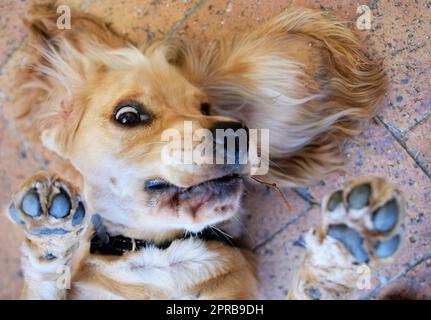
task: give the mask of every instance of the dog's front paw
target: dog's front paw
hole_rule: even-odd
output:
[[[67,256],[78,242],[84,230],[85,207],[74,186],[56,176],[41,172],[30,178],[23,183],[13,197],[13,201],[9,209],[9,214],[13,221],[25,228],[26,236],[33,251],[40,259],[50,260]]]
[[[352,181],[347,186],[328,195],[322,203],[323,213],[323,226],[327,235],[339,241],[349,252],[358,264],[373,262],[380,262],[392,257],[400,246],[402,235],[402,224],[404,213],[404,202],[400,193],[382,178],[371,177]]]

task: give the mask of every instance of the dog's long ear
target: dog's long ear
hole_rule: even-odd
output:
[[[384,74],[379,66],[368,61],[362,52],[360,43],[354,33],[345,26],[328,18],[322,13],[302,8],[286,11],[271,20],[255,31],[243,36],[214,43],[202,50],[195,49],[183,42],[175,42],[176,52],[171,58],[197,86],[201,86],[209,95],[218,113],[244,121],[249,128],[266,128],[270,130],[270,166],[272,175],[292,185],[301,185],[322,177],[342,164],[340,145],[347,138],[355,136],[359,131],[361,121],[369,119],[374,115],[385,90],[386,82]]]
[[[80,111],[76,106],[76,94],[79,90],[83,86],[90,70],[95,67],[90,60],[89,47],[101,46],[111,48],[125,47],[125,41],[114,33],[104,24],[91,16],[72,10],[71,15],[71,29],[60,30],[57,25],[60,14],[58,14],[55,5],[37,5],[32,8],[28,18],[24,21],[29,31],[30,36],[27,42],[27,65],[19,74],[16,87],[20,89],[15,95],[13,115],[20,128],[34,131],[36,126],[43,143],[50,149],[56,152],[60,155],[64,155],[71,133],[77,125]]]

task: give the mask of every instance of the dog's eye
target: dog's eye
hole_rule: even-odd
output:
[[[148,122],[151,118],[151,116],[143,112],[143,107],[139,103],[131,102],[125,102],[118,105],[113,114],[115,121],[119,123],[124,126],[133,126],[142,123]]]
[[[206,116],[209,116],[210,114],[211,109],[211,105],[210,104],[205,102],[206,103],[201,103],[200,108],[201,113]]]

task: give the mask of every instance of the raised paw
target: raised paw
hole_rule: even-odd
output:
[[[353,257],[356,263],[380,262],[394,255],[400,245],[402,237],[402,224],[405,208],[404,202],[400,192],[382,178],[372,177],[350,181],[344,188],[335,191],[325,197],[322,202],[323,224],[323,234],[339,241]]]
[[[27,239],[34,245],[41,256],[48,260],[52,260],[60,255],[65,256],[78,241],[84,229],[85,207],[80,197],[72,185],[56,176],[42,172],[25,181],[20,187],[18,191],[14,194],[12,203],[9,208],[9,214],[13,221],[23,226],[26,232]]]

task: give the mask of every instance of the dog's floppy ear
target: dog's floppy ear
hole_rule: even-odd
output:
[[[178,52],[171,54],[171,60],[182,69],[185,75],[208,94],[216,111],[221,115],[233,117],[244,122],[250,128],[264,128],[270,130],[270,167],[272,175],[291,185],[302,185],[321,178],[341,165],[340,146],[345,139],[353,137],[359,133],[361,121],[370,119],[376,112],[380,100],[385,92],[386,80],[380,66],[369,62],[363,53],[359,40],[349,28],[329,18],[323,13],[303,8],[286,10],[249,34],[216,42],[200,50],[182,42],[174,42]]]
[[[125,41],[113,32],[104,24],[91,16],[72,10],[71,15],[72,20],[71,29],[60,30],[56,24],[59,17],[55,5],[37,5],[32,8],[28,18],[24,21],[31,34],[28,43],[27,68],[21,72],[17,81],[17,86],[20,91],[15,95],[14,108],[15,119],[22,129],[37,127],[40,135],[45,146],[63,156],[65,155],[71,134],[78,124],[80,113],[76,103],[76,95],[80,88],[84,85],[91,68],[95,67],[90,60],[89,47],[100,46],[111,48],[125,47]]]

